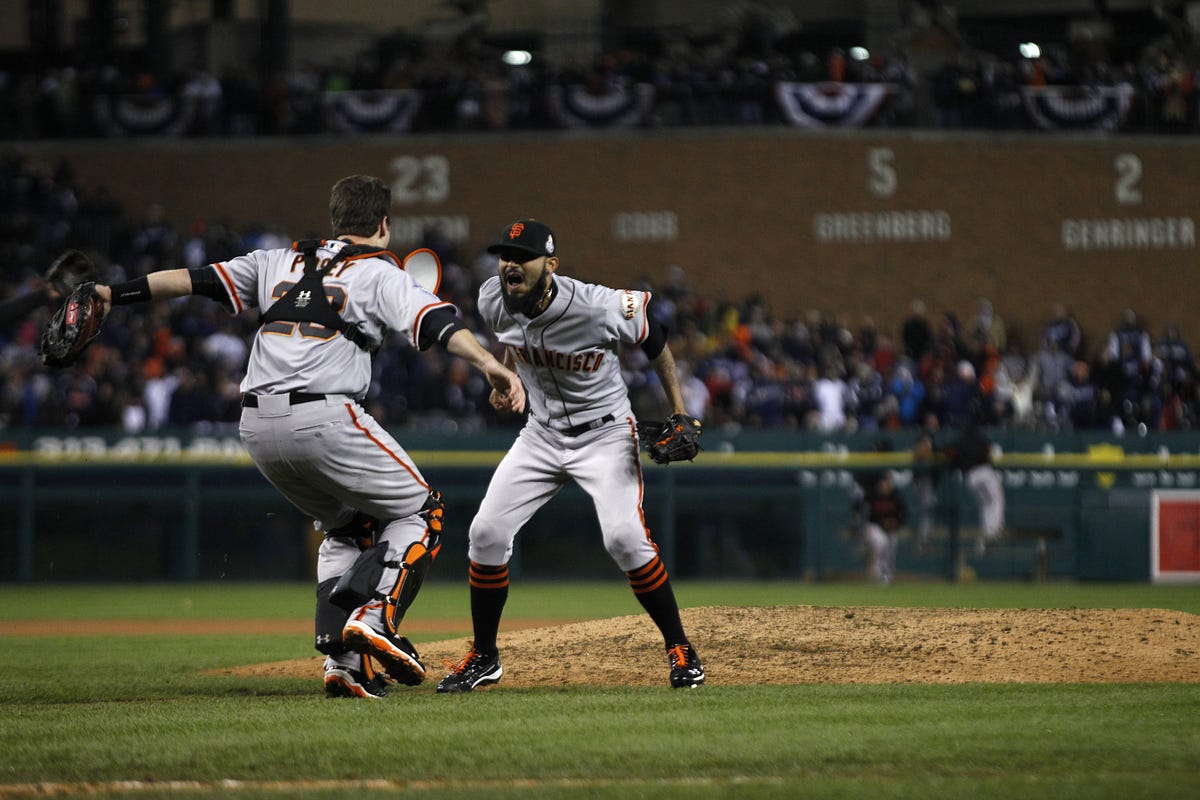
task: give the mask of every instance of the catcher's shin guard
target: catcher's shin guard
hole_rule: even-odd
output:
[[[432,489],[424,506],[418,514],[425,520],[427,528],[426,542],[414,542],[407,549],[400,564],[396,582],[385,598],[384,620],[389,632],[397,635],[400,622],[417,595],[428,571],[440,550],[440,541],[443,524],[445,504],[439,491]]]
[[[338,579],[330,579],[318,584],[316,592],[315,634],[315,648],[323,654],[334,656],[344,653],[349,649],[342,642],[342,630],[349,617],[349,611],[331,602],[330,598]]]
[[[435,559],[440,549],[440,542],[444,521],[444,511],[445,505],[441,492],[437,490],[431,490],[425,504],[418,513],[426,522],[428,539],[427,548]]]
[[[388,633],[399,635],[399,625],[407,610],[411,606],[435,557],[423,543],[415,542],[408,547],[401,562],[395,583],[384,599],[385,605],[383,613],[385,625]]]
[[[331,594],[331,601],[349,612],[371,601],[381,599],[385,602],[384,619],[390,633],[396,633],[396,628],[418,592],[431,564],[439,551],[444,508],[440,492],[432,491],[419,514],[426,522],[427,534],[424,542],[415,542],[409,545],[399,562],[386,560],[387,543],[380,543],[363,551],[352,566],[338,581]],[[385,570],[398,570],[395,580],[386,594],[381,587],[386,584]]]
[[[383,578],[385,568],[400,566],[395,562],[386,561],[387,543],[380,543],[361,552],[351,567],[339,578],[330,595],[330,601],[337,606],[349,612],[379,597],[379,586]]]

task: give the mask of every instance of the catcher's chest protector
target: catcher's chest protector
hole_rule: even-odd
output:
[[[305,263],[304,273],[297,283],[268,309],[260,318],[260,326],[276,321],[316,323],[337,331],[364,350],[369,350],[371,346],[365,335],[354,325],[347,323],[331,305],[323,285],[323,278],[340,262],[351,256],[375,255],[389,252],[360,245],[346,245],[323,267],[317,267],[316,249],[320,246],[320,240],[304,240],[297,243],[296,248],[303,254]]]

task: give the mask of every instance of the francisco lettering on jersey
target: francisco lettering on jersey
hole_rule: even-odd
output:
[[[537,367],[547,367],[564,371],[585,372],[593,372],[597,370],[604,359],[605,351],[594,350],[566,353],[543,348],[510,347],[518,362]]]

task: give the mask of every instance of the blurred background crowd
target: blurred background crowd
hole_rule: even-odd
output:
[[[1172,430],[1194,428],[1200,421],[1200,396],[1192,353],[1171,320],[1150,320],[1137,310],[1114,305],[1111,330],[1082,330],[1069,310],[1069,298],[1048,299],[1044,326],[1035,331],[1006,326],[1003,306],[983,297],[973,309],[930,309],[918,298],[897,300],[911,304],[900,330],[882,330],[869,318],[851,319],[830,309],[781,314],[764,295],[706,296],[690,287],[686,265],[649,265],[634,287],[654,291],[653,312],[669,326],[690,413],[717,427],[846,431],[981,424],[1039,429]],[[40,366],[36,343],[52,309],[44,308],[0,332],[0,426],[9,428],[114,426],[134,434],[176,426],[208,431],[235,424],[240,412],[238,386],[257,321],[253,313],[234,317],[206,299],[188,298],[115,311],[79,366],[52,371]],[[290,241],[282,232],[223,219],[194,221],[186,230],[175,227],[154,206],[139,215],[77,185],[69,163],[48,166],[12,154],[0,160],[0,261],[5,267],[4,297],[40,289],[46,264],[64,247],[77,247],[94,256],[105,282],[126,280],[161,268],[207,265],[258,248],[285,246]],[[375,357],[376,378],[367,402],[379,421],[389,425],[471,430],[517,424],[518,420],[497,418],[486,402],[487,385],[479,374],[437,348],[419,353],[394,338]],[[478,332],[474,300],[480,283],[495,272],[495,258],[481,252],[461,252],[431,228],[422,244],[439,252],[445,271],[441,294],[460,308],[468,325]],[[649,419],[661,415],[661,395],[653,372],[638,347],[621,354],[637,412]]]
[[[237,62],[216,66],[166,53],[165,11],[148,13],[147,51],[135,60],[96,34],[71,47],[49,41],[32,57],[0,62],[0,138],[99,137],[138,134],[137,126],[153,118],[152,132],[186,136],[306,135],[341,131],[346,124],[418,131],[533,129],[615,124],[611,110],[621,94],[634,106],[633,87],[649,87],[649,101],[633,115],[621,115],[621,124],[643,126],[792,124],[774,88],[782,83],[887,85],[887,103],[862,123],[889,127],[1038,128],[1023,101],[1023,87],[1122,88],[1127,103],[1118,126],[1128,131],[1189,132],[1200,126],[1197,86],[1200,40],[1185,3],[1136,4],[1139,14],[1120,13],[1121,3],[1094,2],[1089,13],[1058,24],[1056,41],[1035,41],[1045,31],[1031,15],[1014,23],[1031,29],[1018,48],[1010,19],[962,19],[953,3],[910,0],[893,3],[894,25],[870,50],[838,27],[822,31],[797,20],[785,3],[731,1],[713,27],[626,26],[603,40],[598,54],[587,48],[540,51],[517,36],[503,37],[490,30],[487,0],[462,0],[441,4],[457,11],[450,34],[433,37],[402,28],[383,33],[358,52],[318,60],[295,52],[277,68]],[[364,117],[354,122],[330,114],[332,97],[373,92],[411,93],[407,100],[359,97]],[[606,111],[589,117],[563,113],[561,90],[575,88],[581,110],[591,101]],[[87,24],[112,28],[113,1],[91,0],[100,9]],[[212,9],[232,17],[232,3],[217,1]],[[281,18],[286,23],[286,3],[276,3]],[[128,108],[124,127],[117,102]]]
[[[272,13],[287,22],[287,2],[267,1],[258,61],[220,67],[173,58],[164,26],[169,3],[140,6],[148,28],[143,49],[118,47],[115,27],[125,3],[90,0],[73,43],[56,38],[63,4],[28,2],[30,48],[0,60],[0,140],[79,138],[152,133],[114,120],[116,97],[142,121],[162,113],[179,122],[152,132],[180,136],[294,136],[330,133],[329,97],[364,92],[410,92],[415,99],[400,116],[407,131],[481,131],[564,127],[570,121],[554,112],[555,90],[576,88],[584,121],[602,125],[614,116],[584,111],[636,86],[652,87],[648,103],[623,121],[645,127],[790,124],[774,88],[780,84],[889,86],[887,101],[864,124],[944,128],[1031,128],[1020,93],[1025,87],[1125,87],[1130,104],[1119,119],[1123,130],[1188,133],[1197,129],[1200,44],[1191,3],[1140,3],[1135,16],[1099,0],[1079,19],[1057,21],[1058,41],[1034,46],[1033,18],[966,20],[949,3],[909,0],[886,4],[895,22],[868,50],[843,33],[807,29],[788,13],[789,3],[729,2],[715,25],[701,31],[665,25],[602,36],[599,51],[576,57],[570,47],[538,48],[489,32],[486,0],[450,1],[452,32],[438,37],[382,28],[366,49],[315,60],[288,52]],[[967,423],[1049,429],[1165,430],[1195,427],[1200,416],[1195,364],[1174,323],[1113,302],[1111,330],[1081,330],[1070,313],[1070,298],[1047,298],[1044,328],[1019,330],[1005,324],[1003,298],[980,298],[973,308],[926,308],[919,298],[896,298],[911,307],[901,330],[882,330],[869,318],[850,319],[836,310],[781,311],[763,295],[703,296],[689,285],[687,265],[655,264],[637,282],[655,293],[654,311],[669,325],[690,412],[715,427],[868,430]],[[186,299],[112,314],[102,337],[76,369],[49,372],[37,362],[37,340],[49,308],[0,331],[0,428],[117,426],[131,432],[233,425],[239,415],[239,381],[257,321],[251,314],[233,318],[208,300]],[[38,289],[47,263],[66,246],[88,251],[111,283],[166,267],[196,266],[287,243],[290,232],[225,217],[173,224],[161,208],[124,209],[100,188],[80,187],[69,161],[49,165],[0,152],[0,300]],[[421,354],[392,341],[379,352],[369,406],[383,423],[473,429],[517,423],[490,412],[483,379],[436,348]],[[474,329],[476,288],[494,269],[493,258],[457,249],[431,228],[422,244],[438,251],[445,267],[444,292]],[[637,410],[649,417],[662,413],[654,374],[635,347],[621,356]],[[233,1],[205,2],[210,49],[237,20]],[[605,11],[633,20],[638,4],[604,3]],[[364,100],[363,112],[379,111],[381,103]]]

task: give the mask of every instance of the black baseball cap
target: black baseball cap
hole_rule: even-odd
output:
[[[497,241],[487,247],[487,252],[495,254],[513,250],[528,253],[531,257],[552,256],[557,255],[557,239],[552,230],[545,224],[535,219],[523,219],[513,223],[506,228]]]

